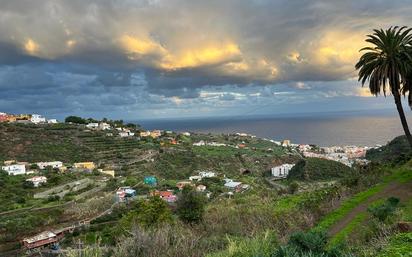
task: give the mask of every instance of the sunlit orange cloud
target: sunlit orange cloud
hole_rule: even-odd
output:
[[[168,54],[162,63],[160,67],[170,70],[186,68],[191,68],[200,66],[217,64],[222,63],[234,61],[241,57],[241,52],[239,48],[236,44],[232,43],[225,43],[227,44],[213,46],[209,46],[183,50],[178,54]]]
[[[350,31],[341,31],[337,30],[327,32],[322,36],[317,44],[317,48],[315,49],[313,61],[320,65],[327,65],[339,63],[340,64],[353,64],[359,59],[360,55],[359,50],[365,45],[364,40],[364,36]]]
[[[33,39],[29,38],[24,44],[24,48],[28,54],[32,55],[36,55],[38,53],[39,49],[39,45]]]
[[[127,35],[123,35],[119,40],[122,46],[128,53],[135,54],[145,55],[146,54],[152,54],[156,53],[164,55],[167,54],[167,50],[165,49],[159,44],[149,39],[145,39],[134,37]]]
[[[75,46],[77,42],[74,40],[70,40],[66,41],[66,45],[68,49],[69,47],[69,49],[74,47]]]
[[[246,58],[240,62],[233,62],[227,63],[224,67],[223,72],[230,75],[240,77],[249,77],[253,79],[259,80],[263,80],[268,81],[273,80],[278,77],[279,72],[277,67],[275,64],[264,59]]]
[[[358,89],[357,87],[357,92],[356,92],[357,94],[355,95],[362,97],[372,97],[374,96],[370,93],[370,89],[367,87],[359,87]]]

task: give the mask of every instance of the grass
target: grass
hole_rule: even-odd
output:
[[[410,233],[401,233],[396,235],[392,237],[389,243],[385,248],[378,256],[379,257],[404,257],[411,256],[412,250],[412,232],[408,232]]]
[[[337,209],[325,216],[325,218],[313,229],[320,230],[328,230],[331,226],[344,217],[354,208],[358,205],[365,201],[370,197],[381,191],[387,184],[379,184],[365,191],[361,192],[357,194],[353,197],[343,202],[341,206]]]
[[[404,166],[397,169],[391,170],[391,174],[387,176],[383,179],[383,183],[374,186],[365,191],[361,192],[357,194],[351,198],[343,202],[341,206],[337,209],[325,216],[323,220],[315,227],[315,229],[326,230],[330,228],[334,224],[345,216],[354,208],[358,205],[365,201],[370,197],[380,192],[389,182],[395,181],[401,183],[406,183],[412,180],[412,173],[408,168]]]
[[[411,199],[405,203],[404,204],[401,208],[402,208],[404,215],[404,220],[408,222],[412,222],[412,199]]]
[[[278,245],[276,237],[273,232],[268,231],[261,235],[256,237],[252,239],[234,239],[228,238],[229,243],[227,249],[223,251],[207,255],[206,257],[268,257],[272,256],[274,250]]]
[[[368,215],[366,214],[368,213],[362,212],[364,213],[359,213],[347,226],[334,236],[331,238],[328,245],[331,247],[335,246],[342,242],[345,242],[355,229],[359,227],[366,219]]]

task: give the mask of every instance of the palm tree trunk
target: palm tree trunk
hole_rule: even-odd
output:
[[[395,89],[393,93],[394,95],[395,103],[399,114],[402,126],[408,141],[412,149],[412,136],[409,130],[408,124],[406,119],[404,111],[402,106],[401,99],[399,92],[396,90]]]

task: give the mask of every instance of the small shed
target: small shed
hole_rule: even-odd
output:
[[[144,179],[144,184],[152,186],[156,186],[157,184],[157,180],[155,176],[146,176]]]

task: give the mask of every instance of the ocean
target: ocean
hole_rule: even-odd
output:
[[[252,134],[259,137],[277,140],[289,139],[292,143],[303,144],[315,144],[321,146],[344,145],[373,146],[379,144],[383,145],[395,137],[404,134],[397,113],[391,112],[385,112],[377,114],[369,112],[340,112],[338,113],[322,113],[287,116],[269,117],[225,117],[211,118],[171,119],[143,120],[134,122],[141,125],[146,129],[156,129],[171,130],[179,132],[187,131],[191,132],[212,133],[233,133],[240,132]],[[409,110],[405,110],[407,115],[410,116]],[[412,119],[408,117],[409,125]]]

